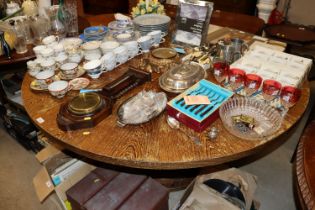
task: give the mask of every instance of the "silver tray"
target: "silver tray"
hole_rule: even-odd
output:
[[[138,95],[134,95],[126,100],[118,107],[117,112],[117,118],[118,118],[116,122],[119,127],[123,127],[127,125],[140,125],[148,122],[160,115],[165,109],[166,108],[166,104],[165,103],[165,107],[159,111],[155,111],[145,120],[141,122],[133,123],[129,123],[124,121],[123,118],[123,106],[133,99],[133,98],[137,96]]]

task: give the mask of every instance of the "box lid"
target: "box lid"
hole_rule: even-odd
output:
[[[33,179],[33,183],[35,188],[36,193],[41,203],[48,195],[50,195],[54,190],[54,186],[46,169],[47,168],[42,167],[38,173],[37,173]]]

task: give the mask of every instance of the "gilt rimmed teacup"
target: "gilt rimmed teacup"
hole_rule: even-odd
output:
[[[59,80],[60,81],[55,81],[48,85],[48,89],[51,95],[57,98],[63,98],[68,91],[69,89],[69,85],[67,81]]]
[[[78,71],[78,64],[76,63],[64,63],[66,64],[62,64],[60,67],[60,71],[61,69],[62,74],[72,76],[72,75],[76,75]]]

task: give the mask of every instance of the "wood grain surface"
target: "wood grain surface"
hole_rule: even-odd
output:
[[[309,210],[315,210],[315,172],[314,168],[315,160],[315,147],[314,143],[315,143],[314,139],[315,131],[315,119],[309,123],[304,132],[300,140],[298,147],[295,165],[296,185],[298,195],[302,209]]]
[[[33,51],[33,45],[27,45],[27,47],[28,51],[26,53],[22,54],[17,54],[15,50],[12,50],[11,55],[12,58],[10,59],[8,59],[3,55],[0,56],[0,66],[12,64],[15,64],[21,62],[25,62],[31,59],[35,58],[35,55]]]
[[[198,146],[183,133],[169,127],[166,121],[167,114],[164,112],[158,117],[147,123],[140,126],[126,126],[122,128],[116,125],[117,116],[116,115],[117,108],[123,101],[142,90],[151,90],[162,91],[158,85],[158,80],[159,74],[153,73],[151,81],[127,93],[114,104],[113,113],[93,128],[66,132],[59,129],[56,122],[56,117],[59,110],[60,104],[77,95],[78,91],[70,91],[64,99],[57,99],[53,97],[47,92],[35,92],[30,89],[30,83],[34,79],[27,74],[23,80],[22,89],[22,96],[26,111],[37,126],[47,135],[66,148],[84,156],[110,164],[137,168],[150,169],[177,169],[194,168],[206,166],[213,166],[242,158],[261,151],[268,146],[268,142],[272,141],[276,141],[278,136],[284,133],[294,125],[305,111],[308,103],[310,92],[308,82],[304,85],[301,98],[296,105],[288,113],[285,117],[280,130],[273,135],[268,137],[261,141],[250,141],[240,139],[230,134],[224,127],[220,119],[216,120],[208,129],[201,133],[197,133],[182,125],[183,130],[200,137],[202,145]],[[117,78],[127,71],[129,65],[135,66],[139,59],[138,57],[119,67],[110,72],[104,73],[98,80],[93,80],[88,88],[100,88]],[[217,139],[213,141],[208,139],[207,133],[213,125],[219,129],[219,134]],[[45,122],[41,123],[36,120],[41,117]],[[213,80],[210,75],[208,79]]]

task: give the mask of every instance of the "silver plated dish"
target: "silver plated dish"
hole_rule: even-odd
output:
[[[183,64],[176,66],[163,74],[159,79],[159,84],[162,89],[168,92],[176,93],[180,93],[184,91],[193,85],[201,80],[206,78],[207,77],[207,73],[206,72],[200,65],[192,63],[188,63],[190,64]]]

